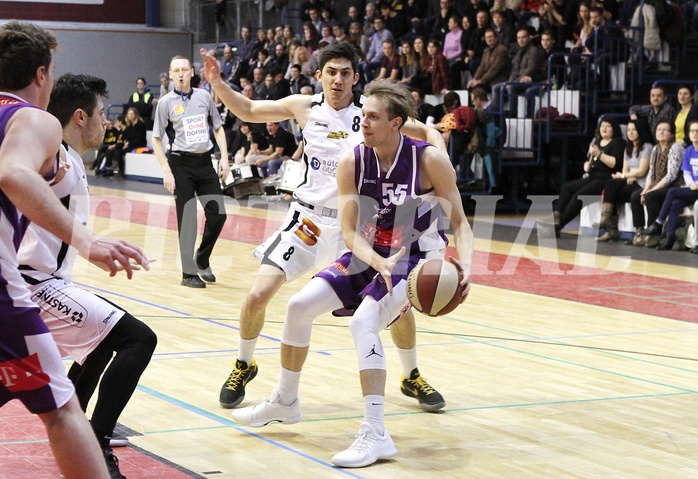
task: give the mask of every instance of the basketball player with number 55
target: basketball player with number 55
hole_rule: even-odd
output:
[[[333,456],[332,463],[341,467],[363,467],[396,454],[397,450],[384,425],[384,404],[386,373],[385,355],[378,333],[392,323],[399,324],[401,315],[409,308],[406,283],[410,271],[424,259],[442,256],[447,241],[443,231],[443,211],[449,212],[459,259],[449,258],[461,272],[462,301],[467,296],[472,252],[472,233],[464,213],[454,171],[448,156],[430,144],[404,136],[400,130],[407,120],[416,116],[416,109],[410,93],[404,85],[388,81],[375,81],[365,91],[362,126],[364,142],[341,156],[337,174],[343,239],[350,251],[321,271],[298,293],[291,298],[283,332],[282,364],[290,370],[300,371],[308,352],[313,319],[322,312],[343,309],[353,311],[349,326],[357,352],[364,403],[364,420],[353,444],[347,449]],[[302,419],[299,399],[284,407],[283,402],[289,395],[289,385],[283,375],[275,394],[283,399],[239,411],[234,416],[240,423],[259,426],[274,420],[293,422]]]
[[[338,217],[336,172],[341,154],[351,150],[362,141],[361,129],[363,96],[352,89],[358,80],[358,56],[350,44],[338,42],[324,48],[319,56],[317,77],[324,91],[311,96],[296,94],[275,101],[267,100],[252,101],[231,89],[220,77],[220,66],[215,58],[202,48],[201,53],[205,63],[205,75],[220,98],[230,111],[244,121],[275,122],[295,118],[303,131],[305,172],[304,182],[294,192],[295,199],[280,229],[255,250],[255,256],[262,261],[240,314],[239,352],[232,371],[220,390],[219,403],[223,408],[236,408],[245,398],[245,386],[256,376],[258,369],[253,356],[264,322],[266,306],[285,282],[293,281],[317,266],[322,266],[345,250]],[[414,318],[410,311],[391,331],[402,364],[403,374],[401,389],[404,394],[418,400],[421,408],[433,412],[445,406],[444,398],[420,376],[417,366]],[[424,124],[411,120],[403,127],[409,135],[432,142],[446,150],[440,133]],[[288,344],[282,335],[282,359],[281,382],[297,385],[301,370],[288,369],[284,361],[284,351]],[[289,398],[270,397],[271,403],[286,406],[297,399],[292,391]],[[290,418],[274,418],[275,422],[290,422]]]

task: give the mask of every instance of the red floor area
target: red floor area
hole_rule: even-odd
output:
[[[536,262],[523,258],[512,258],[499,254],[476,252],[473,279],[475,283],[545,296],[693,322],[698,322],[698,284],[679,281],[653,278],[635,274],[618,272],[609,273],[605,270],[540,261]],[[171,206],[152,204],[145,202],[109,199],[107,208],[104,201],[98,208],[100,196],[93,199],[93,211],[99,216],[113,216],[117,219],[176,229],[176,216],[173,201]],[[274,229],[263,219],[240,215],[230,215],[220,236],[225,239],[256,244],[263,242],[266,234]],[[203,224],[203,215],[200,213],[199,224],[200,231]],[[275,221],[274,228],[281,222]]]
[[[61,476],[46,438],[45,430],[39,418],[29,413],[19,401],[12,401],[0,409],[0,479],[54,479]],[[187,474],[154,457],[142,453],[130,447],[121,447],[114,450],[119,460],[119,466],[123,476],[144,479],[189,479],[200,476],[191,473]]]

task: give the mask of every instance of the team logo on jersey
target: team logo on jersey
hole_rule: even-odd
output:
[[[310,162],[310,164],[311,168],[315,170],[319,170],[321,166],[321,162],[320,161],[317,157],[313,157]]]
[[[175,105],[173,111],[174,115],[179,115],[184,113],[184,106],[182,105]]]
[[[87,310],[73,299],[65,295],[64,293],[48,284],[47,286],[39,290],[32,295],[32,300],[44,311],[52,315],[57,319],[75,327],[81,328],[87,316]]]
[[[15,359],[4,362],[0,362],[0,383],[8,390],[13,393],[24,391],[29,391],[38,389],[47,385],[50,381],[48,374],[43,371],[38,354],[35,353],[21,359]]]
[[[320,228],[313,222],[307,218],[303,218],[302,222],[295,231],[295,235],[301,239],[305,244],[309,246],[313,246],[317,244],[318,240],[318,236],[320,236]]]
[[[327,138],[337,140],[343,139],[347,139],[349,137],[348,133],[347,133],[343,131],[338,131],[340,132],[329,132]]]

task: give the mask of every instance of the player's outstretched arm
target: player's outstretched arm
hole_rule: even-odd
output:
[[[297,120],[302,129],[305,126],[311,105],[311,96],[295,94],[278,100],[251,100],[240,93],[235,91],[221,78],[219,62],[211,53],[202,48],[200,53],[204,61],[204,72],[206,79],[211,85],[221,100],[228,108],[234,114],[242,120],[256,123],[269,122],[277,122],[293,118]]]
[[[85,226],[78,222],[60,202],[40,173],[45,175],[55,170],[57,164],[56,157],[62,137],[62,130],[58,121],[45,111],[27,108],[17,112],[6,129],[6,136],[0,148],[0,187],[7,197],[25,216],[63,241],[75,247],[82,256],[103,268],[110,271],[112,275],[116,274],[119,264],[131,279],[133,269],[129,262],[130,258],[148,270],[148,260],[136,246],[121,241],[96,239]],[[36,135],[35,131],[41,131],[42,135]]]
[[[428,142],[446,154],[449,154],[441,132],[419,121],[409,118],[402,129],[403,133],[414,138]]]

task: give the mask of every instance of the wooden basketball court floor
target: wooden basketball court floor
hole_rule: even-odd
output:
[[[115,449],[127,478],[402,478],[696,478],[698,469],[698,257],[687,253],[659,252],[648,261],[576,252],[574,235],[560,241],[561,249],[477,237],[472,289],[467,302],[451,314],[436,319],[417,315],[419,363],[421,373],[444,395],[448,405],[440,414],[426,413],[399,391],[400,365],[388,331],[382,334],[388,356],[386,423],[400,453],[395,458],[363,469],[345,470],[331,466],[330,456],[351,444],[363,414],[355,354],[346,319],[323,315],[315,321],[310,353],[302,376],[300,391],[305,420],[296,425],[272,425],[259,429],[241,427],[218,404],[218,393],[236,355],[240,307],[258,267],[250,252],[280,223],[284,213],[227,203],[229,218],[211,261],[219,282],[200,291],[181,287],[173,200],[169,196],[93,187],[94,231],[135,241],[156,261],[149,272],[139,271],[132,281],[108,275],[82,262],[76,268],[76,282],[128,309],[158,333],[158,348],[132,399],[120,419],[120,430],[129,431],[132,447]],[[38,421],[13,403],[0,410],[0,478],[59,477]],[[308,281],[310,275],[283,287],[270,305],[256,355],[260,374],[248,386],[244,406],[256,404],[268,396],[278,377],[281,327],[288,298]],[[661,263],[661,255],[681,255],[677,265]],[[145,467],[139,453],[166,467]],[[630,247],[617,243],[611,251],[624,256]],[[520,225],[523,217],[507,220]]]

